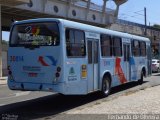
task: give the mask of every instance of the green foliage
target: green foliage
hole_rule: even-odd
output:
[[[2,40],[2,44],[7,45],[8,45],[8,41]]]
[[[156,24],[154,24],[153,27],[156,28],[160,29],[160,25]]]

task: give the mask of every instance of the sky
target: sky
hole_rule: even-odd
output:
[[[127,2],[120,6],[119,13],[118,19],[119,17],[119,19],[123,19],[129,21],[138,23],[143,24],[144,24],[144,7],[146,7],[147,13],[147,25],[149,25],[160,24],[160,0],[128,0]],[[114,0],[108,0],[107,4],[107,8],[108,7],[112,9],[116,9],[114,8],[116,7],[114,2],[112,1]],[[2,35],[2,39],[5,40],[9,40],[9,33],[7,32],[3,32]],[[101,5],[103,4],[103,0],[90,0],[93,2],[99,5]]]
[[[118,18],[121,19],[127,20],[132,22],[141,23],[139,24],[144,24],[144,7],[146,7],[147,13],[147,25],[149,25],[160,24],[160,0],[128,0],[127,2],[121,5],[119,10],[119,14]],[[109,0],[107,3],[107,7],[111,8],[115,8],[115,4],[114,4],[113,0]],[[91,0],[91,1],[100,5],[104,4],[103,3],[103,0]]]
[[[9,32],[7,32],[3,31],[2,34],[2,40],[4,40],[8,41],[9,39]]]

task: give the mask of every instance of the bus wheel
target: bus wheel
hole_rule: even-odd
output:
[[[102,94],[105,98],[106,97],[110,94],[111,86],[110,81],[111,81],[109,77],[107,76],[106,75],[103,79],[102,84]]]
[[[142,84],[143,83],[143,79],[144,75],[142,70],[141,73],[141,77],[138,81],[139,84]]]

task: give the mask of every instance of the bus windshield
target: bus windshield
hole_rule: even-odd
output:
[[[59,31],[58,26],[56,22],[47,22],[37,23],[33,22],[35,23],[31,23],[25,24],[15,25],[12,30],[11,35],[10,42],[10,46],[42,46],[55,46],[59,45],[60,41],[59,38]]]

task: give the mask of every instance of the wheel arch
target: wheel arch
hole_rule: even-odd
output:
[[[110,80],[110,85],[112,85],[112,76],[110,72],[111,71],[105,71],[102,76],[100,87],[101,90],[102,88],[102,82],[104,78],[104,77],[108,76]]]
[[[146,77],[147,76],[146,72],[147,73],[146,69],[147,70],[145,66],[142,66],[141,72],[142,71],[144,76]]]

